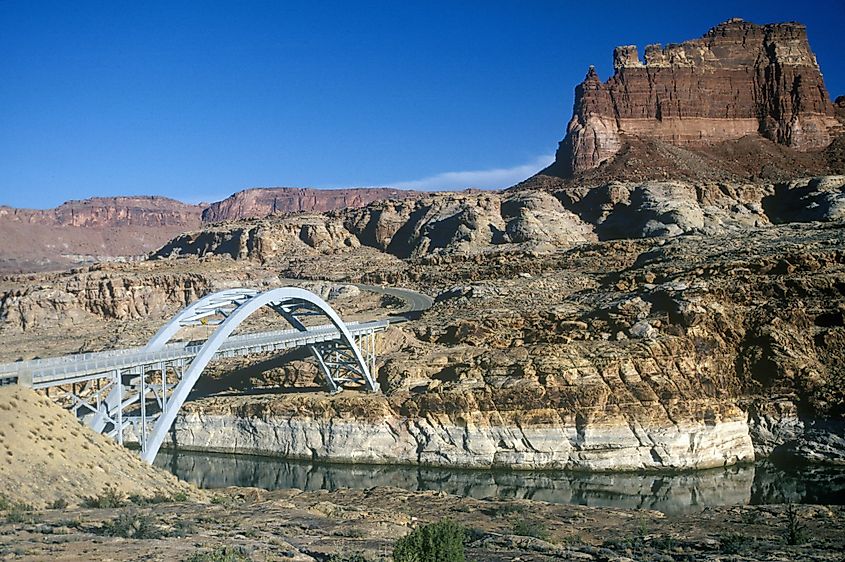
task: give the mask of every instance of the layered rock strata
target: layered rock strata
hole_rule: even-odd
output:
[[[403,258],[417,258],[455,254],[470,255],[497,249],[518,247],[546,251],[594,240],[591,228],[550,194],[541,191],[506,195],[495,193],[448,194],[408,200],[379,201],[362,208],[320,214],[303,214],[286,217],[276,217],[252,223],[227,223],[178,236],[152,255],[156,259],[184,255],[228,255],[236,259],[254,258],[263,261],[284,255],[300,255],[348,253],[363,245]]]
[[[195,405],[175,422],[173,440],[178,448],[352,463],[405,464],[476,468],[495,467],[522,469],[563,469],[593,471],[613,471],[711,468],[754,460],[754,450],[744,416],[738,410],[718,422],[692,421],[649,426],[610,422],[579,427],[578,423],[538,426],[510,423],[499,414],[486,415],[469,412],[458,417],[443,416],[415,419],[388,413],[374,419],[303,415],[289,416],[273,414],[273,407],[257,413],[254,403],[251,408],[226,414],[215,413],[213,406],[206,412]]]
[[[839,223],[738,228],[719,235],[690,234],[668,238],[584,244],[567,252],[544,255],[501,254],[438,265],[439,285],[463,281],[439,294],[434,310],[403,330],[382,335],[378,375],[385,396],[371,396],[348,392],[334,397],[273,393],[260,398],[215,397],[192,403],[176,425],[176,446],[355,462],[397,462],[453,466],[590,469],[594,470],[704,468],[769,456],[836,463],[845,457],[840,436],[843,410],[842,377],[845,243]],[[229,378],[222,385],[237,391],[239,383]],[[300,376],[298,385],[316,386]],[[259,375],[249,384],[263,386]]]
[[[274,214],[298,212],[322,212],[340,209],[361,207],[379,200],[415,198],[422,196],[420,192],[387,188],[314,189],[310,188],[280,187],[276,188],[256,188],[240,191],[223,200],[211,204],[202,211],[202,222],[216,222],[249,218],[261,218]]]
[[[603,84],[592,66],[576,92],[574,113],[557,153],[556,162],[563,175],[570,176],[595,168],[618,153],[629,137],[651,138],[682,146],[707,145],[751,135],[760,135],[774,142],[803,151],[820,149],[828,146],[839,127],[815,57],[810,47],[804,26],[795,22],[760,26],[738,19],[732,19],[711,29],[702,38],[666,46],[648,45],[642,62],[635,46],[617,47],[614,53],[614,75]]]

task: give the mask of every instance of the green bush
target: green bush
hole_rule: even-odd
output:
[[[250,558],[238,549],[227,547],[220,547],[212,551],[195,553],[183,562],[250,562]]]
[[[150,517],[129,512],[127,513],[122,513],[116,518],[109,522],[105,522],[100,530],[102,535],[138,539],[149,539],[160,538],[165,534],[155,525]]]
[[[90,508],[116,508],[123,507],[126,503],[126,498],[124,494],[115,488],[111,487],[106,487],[100,495],[83,498],[82,506]]]
[[[533,521],[523,518],[514,521],[512,527],[512,531],[514,535],[527,536],[547,540],[549,539],[549,533],[545,526],[541,522]]]
[[[393,553],[394,562],[465,562],[464,547],[465,531],[463,527],[449,520],[442,520],[438,522],[421,526],[396,542]]]

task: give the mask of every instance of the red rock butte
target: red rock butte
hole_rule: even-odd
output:
[[[619,46],[614,51],[614,75],[603,84],[592,66],[584,81],[576,88],[574,113],[556,155],[556,164],[565,176],[571,176],[597,167],[620,151],[627,137],[651,138],[681,146],[702,146],[756,134],[799,151],[817,150],[828,146],[841,129],[803,25],[795,22],[764,25],[758,25],[735,18],[714,27],[701,38],[667,46],[653,45],[646,46],[644,60],[640,60],[636,46]]]

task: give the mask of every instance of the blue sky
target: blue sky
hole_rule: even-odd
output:
[[[593,63],[604,80],[609,76],[614,45],[668,43],[698,37],[718,22],[737,16],[759,23],[794,20],[805,23],[832,96],[845,94],[842,42],[845,1],[672,3],[499,1],[407,2],[261,2],[157,2],[0,0],[0,204],[44,209],[68,199],[124,194],[160,194],[191,202],[216,200],[250,186],[332,187],[378,185],[424,188],[505,187],[530,175],[550,160],[571,113],[574,87]]]

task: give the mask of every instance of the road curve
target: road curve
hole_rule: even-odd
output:
[[[354,283],[349,283],[360,289],[376,293],[389,295],[405,301],[406,305],[404,309],[395,315],[388,317],[388,320],[392,323],[402,322],[417,318],[423,312],[431,308],[434,302],[433,298],[425,294],[410,289],[393,287],[387,287]]]
[[[282,278],[282,282],[300,283],[305,282],[317,282],[350,285],[355,286],[361,290],[382,294],[390,295],[405,301],[406,305],[404,309],[387,318],[392,323],[398,323],[418,318],[421,313],[431,308],[434,302],[433,298],[423,293],[405,288],[391,287],[387,287],[379,285],[372,285],[339,281],[308,279]]]

